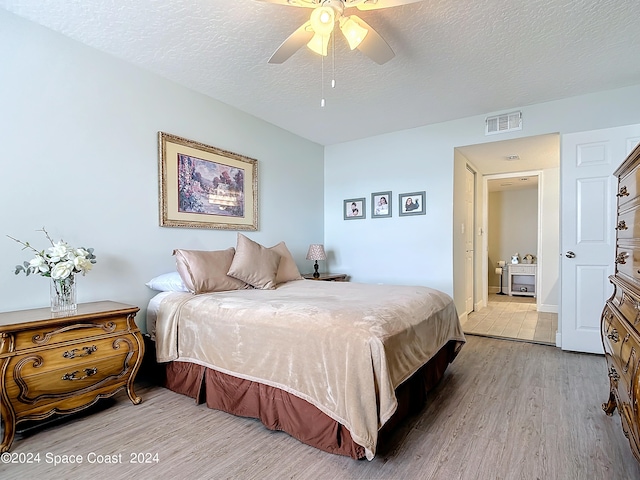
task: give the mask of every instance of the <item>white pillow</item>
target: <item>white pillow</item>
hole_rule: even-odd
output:
[[[160,275],[152,279],[148,282],[144,284],[153,290],[164,292],[165,291],[188,292],[189,291],[184,284],[178,272],[177,271]]]

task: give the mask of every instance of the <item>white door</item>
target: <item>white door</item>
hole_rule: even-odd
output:
[[[605,303],[613,291],[608,276],[614,273],[615,240],[616,182],[612,173],[623,161],[640,139],[640,125],[629,126],[563,135],[561,158],[561,300],[559,321],[561,333],[560,343],[563,350],[597,353],[603,353],[600,331],[600,316]]]
[[[466,219],[465,217],[465,251],[465,303],[466,313],[471,313],[474,309],[474,244],[475,224],[474,220],[475,200],[475,173],[467,167],[465,180],[466,184],[465,193]]]

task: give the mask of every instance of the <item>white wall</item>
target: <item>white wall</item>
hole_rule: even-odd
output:
[[[303,272],[311,268],[304,258],[309,244],[323,241],[323,147],[69,39],[0,9],[0,63],[3,72],[0,91],[0,129],[1,141],[0,169],[0,311],[48,306],[48,278],[14,276],[13,266],[32,257],[4,234],[28,241],[40,249],[47,247],[45,238],[35,230],[45,226],[55,239],[63,238],[75,246],[94,246],[98,262],[86,277],[79,277],[78,296],[81,302],[108,299],[135,304],[144,309],[153,292],[143,284],[153,276],[172,270],[175,264],[171,253],[174,248],[219,249],[235,245],[237,232],[220,230],[159,228],[157,131],[167,132],[258,159],[259,231],[245,234],[268,247],[284,239]],[[138,317],[138,324],[144,327],[144,311]]]
[[[400,282],[433,286],[453,295],[460,313],[464,309],[464,262],[455,261],[456,256],[463,259],[464,243],[460,227],[465,221],[464,201],[464,161],[454,162],[454,147],[543,134],[575,132],[638,123],[640,119],[640,85],[523,107],[523,131],[485,137],[483,115],[378,136],[331,146],[325,148],[325,245],[334,252],[332,271],[348,273],[353,280],[367,282]],[[394,197],[394,217],[387,219],[368,219],[344,222],[341,211],[343,199],[368,195],[379,190],[392,190]],[[427,190],[427,216],[397,217],[397,193]],[[554,278],[545,280],[555,285],[558,277]]]
[[[531,254],[537,257],[538,244],[538,188],[529,188],[527,189],[490,192],[488,196],[488,229],[487,233],[489,266],[488,273],[488,284],[498,289],[500,277],[494,273],[498,260],[504,260],[509,263],[512,255],[518,253],[521,259],[527,254]]]

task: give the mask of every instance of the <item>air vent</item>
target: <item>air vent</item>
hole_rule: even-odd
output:
[[[485,135],[503,133],[511,131],[522,130],[522,114],[518,111],[486,118],[485,127]]]

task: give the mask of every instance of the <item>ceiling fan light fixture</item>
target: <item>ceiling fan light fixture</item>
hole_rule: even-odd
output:
[[[351,50],[353,50],[359,46],[364,39],[368,32],[368,30],[362,26],[355,20],[351,17],[343,17],[340,21],[340,28],[348,43]]]
[[[311,39],[307,44],[308,48],[319,55],[326,56],[328,55],[328,47],[330,36],[328,35],[322,35],[316,32]]]
[[[335,20],[335,14],[333,9],[329,7],[317,7],[311,14],[310,19],[311,25],[315,33],[326,36],[330,36],[334,28]]]

